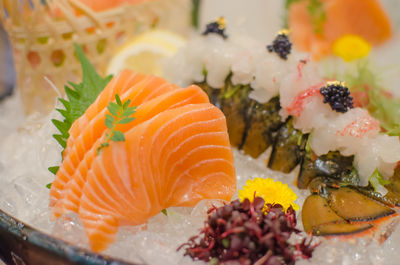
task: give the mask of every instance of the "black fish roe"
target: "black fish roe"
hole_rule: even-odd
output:
[[[203,33],[203,35],[207,35],[211,33],[213,33],[217,34],[221,36],[225,39],[227,38],[227,35],[225,34],[226,24],[224,17],[220,17],[219,19],[210,23],[206,25],[206,29]]]
[[[261,197],[256,197],[252,204],[247,198],[242,202],[236,200],[225,206],[218,208],[215,207],[209,210],[209,217],[199,235],[190,238],[188,243],[184,244],[177,249],[185,248],[185,255],[189,256],[194,260],[201,260],[215,264],[246,264],[279,265],[286,264],[293,265],[298,257],[310,258],[315,247],[304,239],[300,242],[292,244],[287,241],[293,233],[300,233],[296,228],[296,215],[294,210],[290,207],[285,214],[281,205],[267,205],[269,211],[265,212],[263,209],[265,202]]]
[[[287,56],[291,53],[292,44],[289,39],[288,36],[288,32],[287,30],[283,30],[278,33],[272,44],[267,46],[268,51],[277,53],[279,57],[285,60],[287,60]]]
[[[349,90],[344,82],[335,81],[333,82],[328,82],[325,86],[320,89],[320,93],[323,95],[324,99],[324,103],[329,103],[329,104],[334,111],[342,113],[345,113],[350,109],[354,107],[353,103],[353,99],[350,95],[350,91]]]

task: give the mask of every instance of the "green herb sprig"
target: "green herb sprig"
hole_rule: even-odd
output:
[[[83,115],[86,110],[96,99],[100,93],[110,81],[112,77],[111,75],[103,78],[97,73],[94,67],[87,58],[81,47],[75,43],[75,51],[82,68],[82,82],[78,84],[70,82],[64,86],[66,97],[57,99],[64,105],[64,109],[55,109],[63,116],[63,120],[52,119],[52,122],[60,132],[59,134],[54,134],[53,136],[61,146],[65,149],[67,141],[69,137],[69,131],[74,121]],[[49,167],[49,171],[56,174],[60,166]]]
[[[120,131],[116,130],[117,125],[122,124],[127,124],[135,120],[135,117],[131,117],[136,111],[136,106],[130,107],[129,106],[131,102],[130,99],[123,103],[122,102],[118,94],[115,95],[116,102],[110,102],[107,108],[110,113],[106,115],[105,123],[106,127],[110,129],[110,132],[106,133],[106,138],[104,142],[98,147],[97,152],[97,156],[103,148],[109,146],[110,141],[114,141],[116,142],[121,141],[125,141],[125,135]]]

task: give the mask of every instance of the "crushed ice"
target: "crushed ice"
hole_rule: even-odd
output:
[[[22,221],[56,237],[61,238],[81,247],[88,248],[87,241],[82,225],[77,215],[73,213],[64,216],[55,221],[51,220],[48,206],[49,196],[49,191],[45,186],[54,178],[47,168],[59,164],[61,158],[60,153],[61,149],[51,135],[57,131],[49,120],[57,116],[53,112],[50,117],[40,118],[34,115],[24,119],[19,100],[15,96],[0,104],[0,208],[6,212]],[[201,262],[193,262],[189,257],[183,257],[182,253],[175,250],[190,237],[196,234],[203,225],[207,210],[211,205],[220,206],[224,202],[213,200],[206,200],[201,202],[195,208],[174,208],[168,209],[168,216],[160,214],[150,219],[147,225],[136,227],[121,227],[117,241],[104,253],[133,262],[157,265],[174,265],[205,264]],[[384,242],[380,243],[376,239],[366,238],[344,241],[337,239],[328,240],[322,239],[310,261],[303,260],[296,263],[301,265],[314,264],[398,264],[398,253],[397,249],[400,244],[400,229],[393,218],[392,233]],[[297,194],[299,198],[296,202],[301,206],[308,194],[307,191],[297,189],[294,183],[297,169],[289,175],[268,170],[265,166],[265,161],[269,154],[269,150],[258,159],[253,159],[239,152],[234,151],[239,189],[243,186],[247,179],[258,177],[272,177],[277,180],[287,183]],[[300,212],[298,212],[298,227],[302,228]]]

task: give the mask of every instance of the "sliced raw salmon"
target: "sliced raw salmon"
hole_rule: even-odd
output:
[[[78,213],[86,229],[91,248],[96,251],[103,251],[113,240],[120,225],[137,225],[145,222],[163,209],[173,206],[192,206],[202,199],[213,198],[229,200],[237,188],[231,149],[224,115],[219,109],[209,103],[207,95],[197,86],[182,88],[167,83],[162,79],[126,71],[113,79],[86,112],[71,127],[63,162],[58,171],[50,192],[50,199],[56,217],[71,210]],[[104,140],[107,129],[104,122],[108,104],[117,93],[122,101],[131,100],[131,106],[137,106],[134,121],[120,126],[116,129],[125,134],[125,142],[112,142],[97,155],[97,149]]]
[[[110,82],[101,94],[92,105],[88,108],[83,116],[76,120],[71,127],[69,141],[77,144],[68,144],[63,153],[64,161],[57,173],[57,177],[53,183],[50,195],[51,195],[50,205],[54,206],[54,201],[60,199],[60,194],[66,184],[73,175],[79,163],[85,161],[83,158],[94,144],[103,134],[106,127],[104,123],[107,104],[114,99],[115,94],[119,94],[121,99],[132,98],[132,105],[139,105],[160,95],[169,91],[176,90],[178,86],[168,83],[162,79],[135,73],[131,71],[127,70],[122,72]],[[147,89],[147,87],[153,87],[154,89]]]
[[[390,38],[392,34],[391,24],[387,15],[378,0],[319,0],[323,5],[325,11],[326,17],[322,25],[320,32],[316,32],[308,9],[311,0],[301,0],[290,5],[289,14],[289,26],[291,30],[291,38],[298,49],[312,53],[314,59],[320,59],[324,56],[331,54],[333,42],[342,36],[348,34],[352,34],[361,36],[373,45],[377,45],[382,43]]]

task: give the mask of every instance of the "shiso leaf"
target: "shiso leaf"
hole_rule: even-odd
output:
[[[49,167],[48,170],[55,175],[58,171],[59,170],[59,166],[52,166],[54,167]]]
[[[64,87],[66,95],[65,99],[59,97],[59,101],[61,102],[65,109],[56,109],[64,118],[62,121],[54,119],[52,121],[60,132],[59,134],[54,134],[53,136],[61,146],[65,149],[67,141],[69,137],[69,131],[74,121],[83,115],[86,110],[96,99],[100,93],[113,77],[111,75],[103,78],[97,73],[93,65],[89,62],[82,49],[78,44],[74,44],[75,50],[82,69],[82,82],[78,84],[70,82]],[[53,169],[57,167],[50,167],[49,169],[51,173],[58,172]]]

